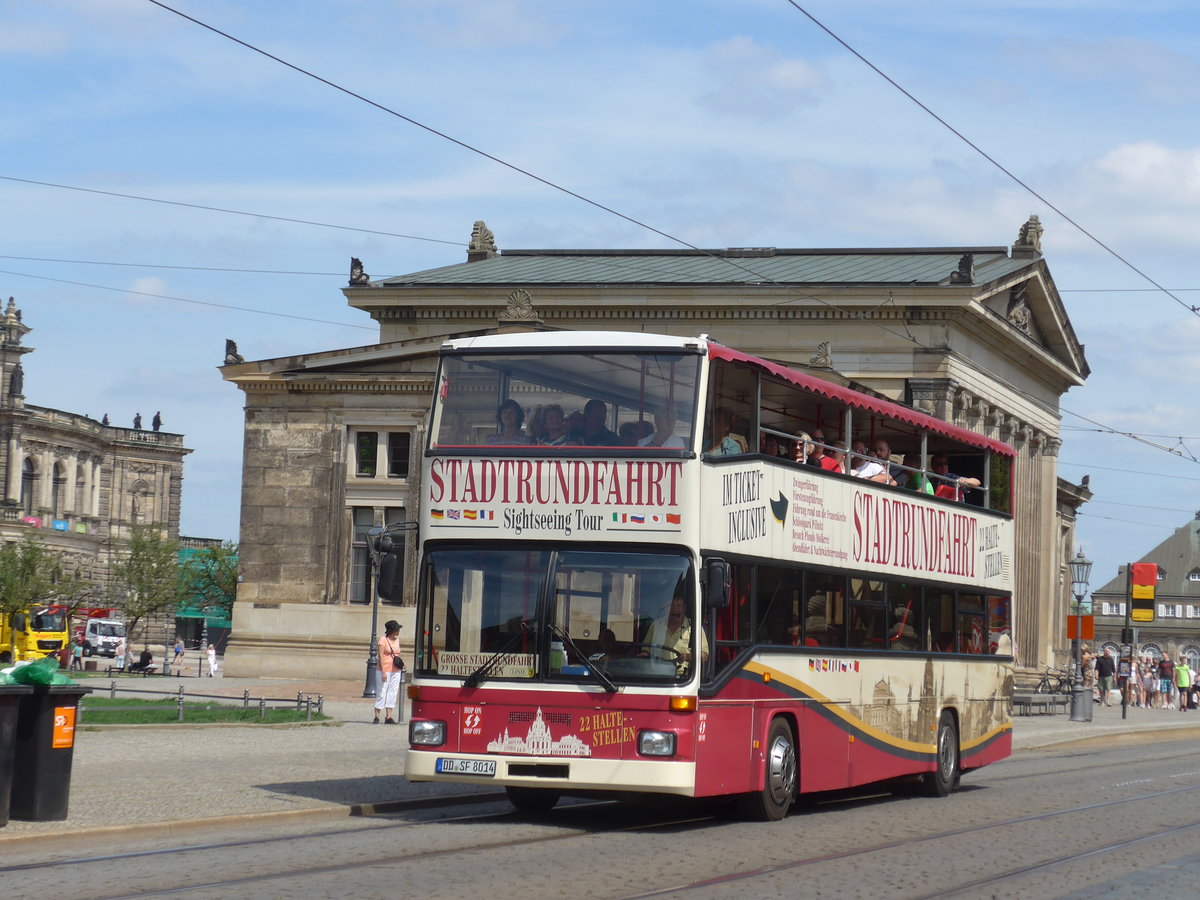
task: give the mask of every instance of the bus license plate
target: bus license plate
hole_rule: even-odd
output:
[[[442,774],[463,774],[490,777],[495,776],[496,766],[495,760],[481,760],[450,758],[436,758],[435,772]]]

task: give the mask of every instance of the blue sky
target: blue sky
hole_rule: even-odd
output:
[[[1044,252],[1094,372],[1087,385],[1066,395],[1063,408],[1173,448],[1183,436],[1183,459],[1065,415],[1061,474],[1073,482],[1089,472],[1096,500],[1085,508],[1078,538],[1095,563],[1094,587],[1162,540],[1200,508],[1200,402],[1200,318],[1150,286],[938,124],[784,0],[554,0],[179,1],[175,8],[405,115],[689,242],[706,247],[769,245],[782,247],[1008,245],[1030,212],[1042,216]],[[15,296],[32,331],[26,369],[27,401],[127,423],[161,408],[167,428],[188,438],[182,531],[194,535],[237,539],[243,398],[216,373],[227,336],[251,359],[368,343],[376,332],[340,293],[352,254],[377,278],[460,261],[473,220],[486,219],[501,247],[669,247],[664,239],[530,180],[267,59],[143,0],[0,0],[0,296]],[[799,5],[1056,206],[1189,305],[1200,302],[1195,262],[1200,203],[1200,13],[1192,2],[925,2],[814,0]],[[24,179],[428,238],[424,241],[168,206],[9,180]],[[156,294],[324,320],[313,323],[143,296]],[[200,271],[169,266],[275,270],[293,275]]]

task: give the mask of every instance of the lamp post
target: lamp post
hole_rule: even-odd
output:
[[[1076,619],[1075,636],[1072,642],[1072,671],[1071,688],[1072,692],[1071,721],[1090,722],[1093,716],[1092,699],[1083,682],[1081,651],[1081,637],[1084,599],[1088,591],[1092,561],[1083,556],[1081,547],[1076,556],[1069,564],[1071,572],[1072,590],[1075,600],[1075,615]]]
[[[366,678],[362,697],[367,698],[375,698],[377,689],[378,641],[377,625],[379,601],[379,594],[375,583],[379,556],[382,548],[384,527],[376,525],[370,528],[367,533],[367,552],[368,559],[367,586],[372,598],[372,623],[369,652],[366,664]]]

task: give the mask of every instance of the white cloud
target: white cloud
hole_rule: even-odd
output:
[[[791,117],[797,109],[815,104],[817,91],[824,85],[825,80],[821,72],[811,64],[799,58],[786,58],[776,49],[746,36],[738,36],[711,45],[700,69],[706,87],[699,95],[700,104],[709,110],[722,114],[766,120]]]

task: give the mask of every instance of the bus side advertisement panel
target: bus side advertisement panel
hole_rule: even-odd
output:
[[[1004,592],[1012,588],[1013,522],[968,504],[931,501],[917,492],[876,487],[856,479],[820,474],[754,459],[745,463],[703,467],[702,477],[701,543],[707,549],[887,575],[928,579]]]
[[[655,541],[682,540],[684,535],[695,535],[698,524],[695,492],[684,489],[688,465],[682,460],[642,459],[549,459],[433,457],[430,464],[425,500],[421,505],[423,531],[427,538],[484,539]]]

